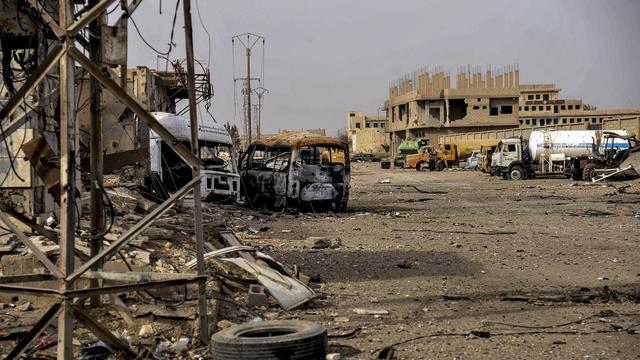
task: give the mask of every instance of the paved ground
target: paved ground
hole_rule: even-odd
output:
[[[361,329],[353,338],[332,338],[333,349],[350,358],[371,358],[372,351],[393,343],[420,336],[424,338],[395,347],[397,357],[406,359],[423,358],[603,358],[624,359],[640,357],[638,327],[627,329],[640,322],[640,267],[638,227],[640,223],[640,182],[615,183],[610,186],[576,183],[563,178],[507,181],[472,171],[418,172],[411,170],[382,170],[375,164],[356,164],[353,168],[350,210],[340,215],[283,215],[268,223],[272,230],[259,241],[268,243],[271,236],[276,247],[272,254],[287,264],[299,263],[306,273],[318,273],[324,283],[320,291],[324,297],[311,308],[294,313],[295,317],[321,321],[335,334]],[[300,240],[308,236],[339,237],[343,245],[340,249],[308,250]],[[355,308],[389,311],[388,315],[362,315],[354,313]],[[478,336],[466,335],[476,330]]]

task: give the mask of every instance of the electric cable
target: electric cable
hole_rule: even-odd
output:
[[[135,29],[138,34],[143,42],[152,50],[158,54],[161,55],[167,56],[170,54],[171,50],[164,52],[159,51],[154,47],[144,38],[139,29],[136,23],[133,18],[134,17],[129,18],[134,26]]]

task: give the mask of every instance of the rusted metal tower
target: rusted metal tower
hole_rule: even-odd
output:
[[[190,0],[183,0],[189,100],[192,142],[191,150],[182,144],[147,111],[141,102],[132,95],[126,87],[126,64],[120,64],[124,68],[119,75],[101,64],[99,51],[103,46],[104,37],[91,33],[96,38],[88,42],[79,32],[88,26],[97,31],[106,10],[117,0],[91,0],[84,10],[74,15],[74,0],[58,0],[57,19],[42,9],[42,3],[36,0],[19,0],[40,14],[42,26],[54,36],[54,43],[28,78],[0,110],[0,120],[4,129],[16,129],[11,116],[24,102],[27,95],[33,92],[41,81],[58,66],[59,115],[55,119],[59,125],[59,186],[60,230],[59,236],[44,229],[39,230],[60,245],[60,258],[57,266],[23,233],[2,209],[0,218],[46,269],[45,273],[0,276],[0,291],[48,297],[56,301],[5,358],[10,359],[18,358],[35,338],[57,318],[58,322],[58,359],[73,359],[72,344],[75,319],[95,335],[128,358],[136,357],[126,343],[88,314],[80,305],[79,299],[93,298],[93,305],[99,305],[99,296],[161,287],[169,287],[190,284],[198,284],[199,339],[204,343],[208,342],[207,301],[206,295],[200,187],[201,162],[198,156],[197,134],[198,124],[195,94],[193,48]],[[101,181],[101,137],[100,94],[103,88],[124,104],[166,142],[192,169],[193,179],[162,203],[114,241],[103,249],[95,242],[89,259],[85,259],[77,269],[74,262],[77,220],[75,207],[77,192],[76,186],[79,133],[75,114],[76,82],[75,74],[77,65],[92,77],[92,121],[90,151],[92,173],[97,183]],[[194,194],[194,211],[196,242],[197,273],[169,274],[146,272],[114,273],[101,270],[101,263],[109,259],[169,209],[180,199],[192,190]],[[125,25],[142,0],[119,0],[123,15],[120,24]],[[37,281],[54,282],[59,286],[53,288],[15,285]],[[100,201],[96,200],[92,205],[92,223],[100,222]],[[90,279],[89,288],[79,288],[78,279]],[[115,285],[102,285],[101,280],[113,281]],[[88,58],[78,46],[90,53]]]

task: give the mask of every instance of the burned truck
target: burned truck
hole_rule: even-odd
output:
[[[239,195],[239,177],[235,160],[235,152],[232,140],[227,130],[223,127],[204,117],[200,122],[198,129],[198,135],[199,157],[203,164],[201,171],[202,178],[201,185],[201,193],[204,200],[215,202],[237,202]],[[150,174],[145,181],[146,183],[156,178],[165,190],[169,193],[174,192],[189,182],[192,178],[192,169],[154,132],[150,130],[150,141],[149,145],[150,157]],[[157,120],[182,143],[189,148],[191,132],[190,122],[188,117],[162,112],[152,113]],[[156,188],[151,184],[145,184],[150,188]],[[167,194],[161,197],[166,198]]]
[[[296,208],[307,205],[311,206],[313,210],[327,210],[333,206],[337,212],[346,208],[349,196],[350,164],[348,145],[339,139],[305,132],[284,132],[267,139],[254,141],[241,156],[239,170],[241,181],[241,193],[248,206],[255,208],[264,206],[279,208]]]

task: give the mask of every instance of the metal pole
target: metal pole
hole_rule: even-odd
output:
[[[104,214],[104,208],[102,192],[103,180],[103,155],[102,150],[103,146],[102,131],[101,101],[102,97],[100,82],[94,77],[90,75],[91,102],[90,109],[91,113],[90,136],[90,163],[92,179],[90,196],[91,208],[90,220],[93,232],[97,232],[101,227],[105,225]],[[90,50],[90,59],[100,68],[102,68],[101,39],[101,30],[104,16],[100,15],[93,20],[89,26],[91,35],[89,36]],[[90,251],[91,257],[96,256],[101,250],[102,239],[92,239],[90,243]],[[96,307],[101,305],[100,296],[95,296],[90,298],[90,305]],[[100,287],[100,280],[96,279],[91,279],[90,284],[91,288]],[[92,270],[99,271],[102,267],[102,261],[96,263]],[[93,7],[97,4],[98,0],[90,0],[89,5]]]
[[[195,78],[192,23],[190,0],[183,0],[187,65],[187,74],[188,78],[187,82],[189,102],[190,125],[191,131],[191,149],[194,155],[199,157],[198,124],[195,84]],[[205,276],[205,270],[203,228],[201,201],[202,200],[200,182],[200,180],[193,186],[194,206],[194,221],[196,241],[196,250],[197,270],[198,276]],[[200,280],[198,288],[199,340],[206,345],[209,341],[207,314],[207,305],[206,282]],[[194,166],[192,169],[192,174],[194,178],[200,178],[200,166]]]
[[[75,96],[74,91],[74,59],[68,54],[68,49],[74,46],[74,38],[69,36],[64,39],[64,47],[67,52],[61,57],[59,65],[60,97],[60,184],[61,188],[60,211],[60,256],[59,263],[60,271],[65,275],[73,273],[74,265],[75,203],[75,172],[76,140],[77,128],[74,113]],[[62,302],[62,309],[58,319],[58,338],[57,359],[73,359],[72,341],[74,325],[71,309],[72,299],[66,298]],[[73,1],[59,1],[59,20],[62,27],[67,28],[73,21]],[[66,291],[73,289],[74,281],[60,280],[60,291]]]
[[[246,89],[245,88],[247,102],[246,106],[247,126],[247,148],[251,144],[252,140],[252,133],[251,110],[252,112],[251,105],[251,86],[250,67],[251,47],[246,47],[247,66]]]

